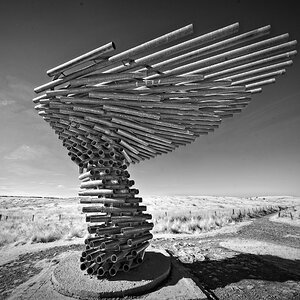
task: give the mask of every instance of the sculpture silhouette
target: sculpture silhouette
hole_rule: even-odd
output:
[[[68,150],[68,155],[79,167],[81,184],[79,193],[81,203],[86,204],[82,209],[86,216],[90,237],[85,240],[86,248],[81,257],[81,269],[98,276],[113,276],[119,271],[128,271],[141,263],[152,236],[150,231],[153,227],[150,214],[144,213],[147,207],[140,205],[143,199],[136,196],[139,190],[132,188],[134,181],[129,179],[128,166],[173,150],[180,146],[190,143],[200,136],[212,132],[219,127],[223,119],[238,113],[250,103],[252,95],[261,92],[263,85],[274,83],[277,76],[285,73],[285,68],[292,64],[291,57],[296,54],[295,47],[297,41],[288,41],[288,34],[265,39],[270,30],[270,26],[265,26],[236,36],[240,24],[236,23],[209,33],[178,43],[178,39],[182,39],[193,33],[193,26],[189,25],[123,52],[111,56],[107,56],[116,48],[112,42],[47,71],[48,75],[53,77],[51,82],[36,88],[35,92],[44,94],[33,99],[39,114],[53,129]]]

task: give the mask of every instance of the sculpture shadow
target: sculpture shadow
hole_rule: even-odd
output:
[[[269,255],[239,254],[236,256],[219,260],[194,261],[193,263],[183,263],[171,255],[169,261],[171,264],[171,270],[169,275],[166,279],[162,281],[156,286],[148,290],[148,292],[170,286],[175,286],[180,280],[188,278],[192,279],[209,299],[218,299],[212,291],[218,288],[223,288],[230,284],[239,282],[245,279],[259,280],[273,282],[300,281],[300,260],[291,260]],[[162,273],[163,265],[162,261],[167,258],[162,254],[154,252],[147,252],[144,262],[137,268],[132,270],[128,273],[120,272],[114,277],[106,278],[111,281],[125,280],[130,281],[154,280],[157,275]]]
[[[146,252],[145,257],[143,263],[132,269],[128,272],[118,272],[116,276],[106,278],[110,281],[119,281],[123,280],[128,281],[139,281],[143,280],[146,281],[150,281],[154,280],[165,273],[169,270],[171,266],[171,262],[169,258],[162,254],[163,253],[148,251],[150,252]]]
[[[214,260],[196,261],[192,263],[183,263],[171,255],[171,259],[166,258],[163,254],[155,252],[147,252],[143,264],[127,273],[123,272],[118,272],[116,276],[107,279],[113,281],[125,280],[128,281],[153,280],[162,274],[163,270],[167,270],[168,259],[172,266],[170,274],[164,285],[176,285],[179,280],[183,278],[190,278],[195,279],[200,288],[204,286],[209,289],[215,289],[219,287],[224,287],[232,283],[238,282],[244,279],[264,280],[278,282],[284,282],[289,280],[300,281],[300,260],[291,260],[269,255],[239,254],[233,257],[227,258],[220,260]]]
[[[281,258],[276,256],[268,255],[240,254],[233,257],[220,260],[214,260],[196,261],[192,263],[184,263],[183,265],[189,269],[192,274],[196,277],[198,282],[206,288],[210,290],[224,287],[232,283],[235,283],[245,279],[279,282],[284,282],[289,280],[300,281],[300,260],[292,260]]]

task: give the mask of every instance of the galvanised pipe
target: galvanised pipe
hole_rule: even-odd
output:
[[[47,71],[47,75],[49,76],[53,76],[58,75],[71,68],[78,65],[83,63],[97,58],[97,59],[101,58],[101,55],[108,53],[109,53],[115,50],[115,43],[111,42],[104,45],[86,53],[66,62],[62,64]]]
[[[153,63],[177,54],[184,51],[188,51],[190,49],[222,38],[233,34],[237,32],[239,27],[238,22],[233,24],[225,27],[211,32],[192,39],[170,47],[159,51],[149,55],[134,60],[134,62],[129,65],[129,68],[127,68],[124,66],[120,66],[104,71],[106,73],[114,72],[118,71],[119,72],[125,69],[131,69],[136,66],[144,65]]]
[[[164,61],[157,64],[152,65],[153,68],[159,70],[163,72],[171,68],[187,62],[194,59],[197,59],[203,56],[207,56],[217,51],[224,50],[230,47],[232,47],[242,43],[245,43],[263,36],[269,34],[271,26],[267,24],[267,26],[262,27],[242,34],[207,46],[190,52]]]
[[[62,78],[56,79],[50,82],[40,86],[33,90],[37,93],[53,88],[71,80],[85,75],[95,71],[98,69],[103,68],[112,64],[113,63],[118,63],[122,61],[130,59],[145,52],[145,51],[149,51],[156,47],[163,45],[192,33],[193,32],[193,28],[192,24],[191,24],[184,27],[142,44],[138,46],[132,48],[113,56],[102,62],[84,68],[74,72],[67,75]]]

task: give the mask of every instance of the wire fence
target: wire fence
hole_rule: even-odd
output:
[[[65,214],[60,214],[53,216],[53,215],[50,217],[39,215],[34,214],[26,215],[5,214],[4,214],[2,214],[4,213],[0,214],[0,221],[22,220],[23,220],[35,222],[33,221],[41,221],[39,220],[48,221],[55,221],[74,220],[79,220],[84,219],[84,216],[83,215],[75,216],[72,215],[72,216]]]

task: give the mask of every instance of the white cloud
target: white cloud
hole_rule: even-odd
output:
[[[4,157],[5,159],[10,160],[20,160],[24,161],[31,160],[35,160],[44,156],[48,154],[49,152],[47,149],[47,148],[40,146],[36,146],[34,147],[24,144],[9,154]]]
[[[17,78],[13,76],[5,75],[7,76],[0,76],[0,83],[1,87],[0,94],[0,107],[8,109],[15,112],[19,112],[27,110],[32,110],[32,101],[31,101],[34,96],[33,87],[30,83],[25,81],[22,79]]]
[[[3,99],[5,100],[0,100],[0,106],[6,106],[15,104],[17,102],[15,100],[11,100]]]
[[[11,190],[12,190],[12,187],[10,187],[2,185],[1,187],[0,185],[0,190],[4,191]]]
[[[0,146],[0,153],[4,152],[4,150],[5,152],[7,148],[3,146]]]
[[[59,184],[58,186],[57,184],[57,188],[64,188],[64,185]]]
[[[26,180],[26,177],[31,176],[40,176],[42,179],[45,175],[46,176],[45,178],[52,175],[52,173],[50,170],[42,169],[37,165],[35,164],[27,165],[28,161],[12,160],[9,165],[10,166],[6,166],[7,172],[14,175],[14,176],[19,176],[23,179],[21,180]],[[16,177],[13,179],[16,185],[17,185],[16,178]]]

